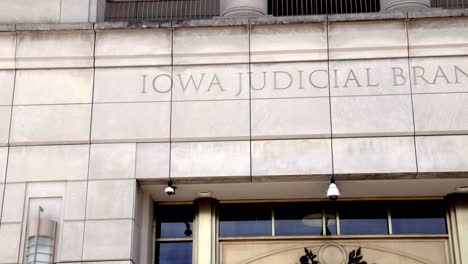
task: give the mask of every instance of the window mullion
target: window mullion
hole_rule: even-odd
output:
[[[339,213],[339,209],[337,205],[335,209],[336,213],[336,229],[337,235],[341,235],[340,220]]]
[[[327,235],[326,232],[326,213],[324,207],[322,210],[322,236],[326,236]]]
[[[156,217],[154,217],[155,214],[157,214],[157,211],[153,209],[153,231],[152,255],[152,263],[156,263],[156,255],[155,248],[156,250],[157,228],[157,221]]]
[[[271,213],[272,219],[271,217],[272,223],[272,235],[273,237],[276,236],[275,227],[275,215],[274,204],[272,204],[271,209]]]
[[[391,235],[393,234],[393,230],[391,216],[391,211],[389,206],[387,209],[388,228],[388,232],[390,236]]]

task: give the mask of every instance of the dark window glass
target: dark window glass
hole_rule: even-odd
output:
[[[402,202],[396,202],[391,205],[392,226],[393,234],[446,234],[447,232],[445,218],[445,210],[443,201],[406,201]]]
[[[157,218],[157,238],[188,238],[192,237],[192,233],[193,215],[194,214],[192,205],[160,205],[156,207],[155,211]]]
[[[219,213],[220,237],[238,237],[261,236],[272,236],[271,204],[221,204]]]
[[[275,234],[278,236],[321,235],[323,230],[322,225],[322,210],[319,204],[303,203],[285,203],[275,205]]]
[[[376,202],[361,202],[357,203],[349,202],[344,202],[339,205],[340,228],[342,235],[367,235],[388,234],[388,223],[387,210],[384,204]]]
[[[192,242],[165,242],[163,243],[158,243],[156,250],[158,258],[156,264],[192,264]]]

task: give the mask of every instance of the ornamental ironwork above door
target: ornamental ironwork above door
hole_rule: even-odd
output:
[[[420,239],[416,238],[406,239],[389,239],[382,238],[378,239],[335,240],[331,241],[268,241],[238,242],[234,241],[221,243],[221,263],[224,264],[392,264],[396,263],[403,264],[449,264],[449,259],[448,240],[442,238]]]
[[[367,262],[363,261],[363,257],[361,254],[361,248],[359,248],[355,250],[350,251],[348,259],[347,264],[367,264]],[[312,250],[307,250],[309,249],[305,248],[304,247],[305,255],[300,258],[300,264],[320,264],[320,263],[317,259],[317,255],[312,252]]]

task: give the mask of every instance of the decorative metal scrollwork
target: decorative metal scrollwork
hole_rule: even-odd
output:
[[[363,261],[362,262],[363,256],[361,254],[361,248],[359,248],[359,249],[351,251],[349,254],[349,257],[348,264],[367,264],[367,262]]]
[[[300,264],[320,264],[319,260],[316,260],[317,256],[317,255],[312,252],[313,251],[306,248],[304,248],[305,252],[305,255],[300,257],[299,262],[300,260]],[[348,264],[367,264],[367,262],[363,260],[362,251],[361,253],[361,248],[356,249],[358,250],[354,250],[349,253]]]
[[[313,254],[312,250],[308,250],[307,248],[304,248],[306,255],[302,256],[300,259],[300,264],[321,264],[316,260],[317,256],[316,254]]]

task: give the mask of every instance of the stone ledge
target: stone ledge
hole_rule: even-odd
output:
[[[252,182],[251,176],[220,176],[198,177],[172,177],[172,181],[176,184],[225,184],[244,183],[248,183]],[[165,185],[168,181],[168,177],[156,179],[142,179],[136,178],[140,185]]]
[[[420,11],[398,12],[363,13],[357,14],[314,15],[308,16],[293,16],[277,17],[269,16],[249,18],[242,17],[236,18],[230,18],[216,17],[212,19],[196,20],[163,21],[151,22],[130,22],[126,21],[120,22],[78,23],[46,24],[0,24],[0,32],[27,31],[46,31],[69,30],[94,30],[129,29],[173,28],[196,27],[218,27],[237,26],[260,25],[279,25],[313,23],[334,22],[361,21],[396,20],[407,19],[434,18],[459,17],[468,17],[468,9],[444,9],[432,8],[432,9]]]
[[[74,30],[93,30],[93,23],[71,23],[49,24],[43,24],[37,23],[39,24],[16,24],[16,31],[53,31]]]
[[[387,20],[393,20],[406,19],[407,17],[407,12],[398,12],[394,11],[396,12],[390,12],[370,13],[348,14],[343,14],[329,15],[328,17],[328,21],[331,22],[337,22],[360,21],[364,21]]]
[[[294,24],[313,23],[317,23],[326,22],[327,20],[327,15],[311,15],[309,16],[295,16],[275,17],[271,16],[261,17],[251,18],[250,20],[250,24],[253,25],[267,25],[290,24]]]
[[[340,173],[334,174],[335,179],[338,181],[361,181],[382,180],[394,180],[415,179],[417,175],[417,173],[415,172],[400,172],[396,173]]]
[[[157,28],[164,28],[171,27],[175,28],[192,27],[219,27],[236,26],[259,25],[278,25],[314,23],[331,22],[366,21],[393,20],[398,20],[410,18],[428,18],[451,17],[464,17],[468,16],[468,9],[442,9],[434,8],[429,10],[419,11],[400,12],[396,11],[392,12],[367,13],[351,14],[321,15],[299,16],[289,16],[279,17],[267,16],[247,18],[243,17],[235,18],[230,18],[216,17],[212,19],[196,20],[161,21],[159,22],[110,22],[96,23],[95,28],[100,30],[111,29]]]
[[[455,172],[451,171],[453,172],[418,172],[416,176],[417,179],[453,179],[468,178],[468,172],[459,171]]]
[[[196,20],[185,20],[173,21],[173,28],[190,27],[219,27],[238,26],[249,25],[250,23],[250,19],[245,17],[231,18],[216,17],[212,19]]]
[[[15,30],[15,24],[0,24],[0,32],[14,32]]]
[[[432,9],[415,11],[408,12],[408,18],[410,19],[423,18],[430,18],[461,17],[468,16],[468,9],[448,9],[430,8]]]
[[[252,182],[256,183],[273,182],[309,182],[328,181],[331,175],[332,174],[321,174],[317,175],[298,175],[276,176],[252,176],[252,180],[249,176],[231,176],[227,177],[223,176],[217,177],[178,177],[172,179],[177,184],[202,184],[225,183],[241,183]],[[404,180],[444,179],[462,179],[468,177],[468,172],[421,173],[409,173],[376,173],[354,174],[334,174],[337,181],[361,181]],[[168,178],[142,179],[135,179],[142,185],[163,185],[167,183]]]
[[[171,28],[172,26],[172,22],[170,21],[148,22],[129,22],[124,21],[120,22],[103,22],[95,23],[94,25],[94,29],[97,30],[102,30],[123,29],[141,29],[162,28]]]

